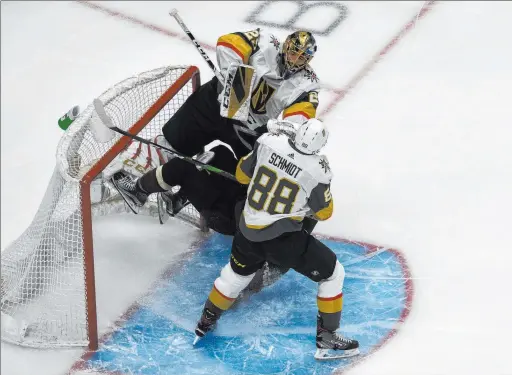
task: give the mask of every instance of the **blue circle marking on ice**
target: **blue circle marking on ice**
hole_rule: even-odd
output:
[[[193,347],[194,328],[215,279],[229,258],[231,238],[214,234],[169,278],[161,281],[154,291],[140,303],[140,307],[120,328],[115,331],[85,363],[85,367],[96,371],[135,374],[211,374],[227,375],[258,374],[330,374],[353,363],[357,358],[329,361],[316,361],[313,357],[315,346],[317,284],[293,271],[289,272],[276,283],[225,313],[219,322],[216,330]],[[333,240],[322,240],[335,252],[342,263],[347,262],[341,332],[360,341],[361,356],[368,354],[389,337],[403,317],[410,298],[402,262],[394,251],[383,251],[372,257],[365,259],[366,249],[361,245]]]

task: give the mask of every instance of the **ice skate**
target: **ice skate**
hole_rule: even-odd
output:
[[[157,198],[158,211],[160,224],[164,224],[168,220],[170,216],[174,217],[176,215],[185,207],[190,204],[187,198],[181,195],[179,191],[176,194],[169,191],[167,192],[158,193]]]
[[[195,331],[196,336],[194,339],[193,346],[202,338],[206,335],[206,333],[214,329],[217,321],[220,316],[214,313],[208,308],[204,308],[203,312],[199,321],[196,326]]]
[[[142,207],[146,202],[148,198],[148,194],[143,191],[137,185],[137,180],[135,180],[130,176],[122,172],[116,172],[111,178],[111,182],[125,201],[132,211],[136,214],[138,213],[138,208]]]
[[[175,216],[177,214],[185,207],[190,203],[187,198],[178,191],[177,193],[167,192],[161,193],[161,197],[165,205],[167,213],[171,216]]]
[[[326,330],[319,326],[317,329],[316,343],[317,349],[314,357],[318,360],[326,360],[346,358],[359,355],[359,345],[358,341],[341,336],[339,333]]]

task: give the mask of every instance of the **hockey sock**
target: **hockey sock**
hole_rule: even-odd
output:
[[[158,170],[162,167],[151,170],[141,177],[139,179],[137,183],[138,188],[144,192],[148,194],[159,192],[164,192],[170,190],[171,187],[169,186],[165,188],[161,185],[157,175]]]
[[[206,303],[206,307],[213,305],[216,309],[212,311],[218,312],[218,311],[222,312],[229,309],[237,298],[231,298],[226,296],[217,290],[214,284]]]
[[[340,324],[341,316],[341,310],[334,313],[329,313],[323,312],[319,310],[318,312],[317,321],[317,328],[321,328],[332,332],[339,328]]]

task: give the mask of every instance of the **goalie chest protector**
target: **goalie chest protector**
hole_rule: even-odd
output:
[[[320,88],[319,80],[313,70],[309,67],[294,74],[289,78],[285,80],[280,76],[278,63],[280,58],[281,44],[274,35],[261,31],[259,35],[258,45],[256,51],[251,55],[248,65],[254,66],[255,83],[251,93],[249,110],[252,116],[244,123],[247,127],[253,130],[267,123],[270,118],[277,118],[285,108],[291,105],[300,97],[306,93],[312,91],[318,91]],[[226,62],[220,66],[227,66],[230,62]],[[219,95],[220,101],[223,95]]]

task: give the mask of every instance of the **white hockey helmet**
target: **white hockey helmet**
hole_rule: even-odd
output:
[[[298,150],[306,154],[316,154],[324,147],[327,142],[329,134],[327,127],[325,126],[323,122],[315,118],[311,118],[299,127],[295,135],[294,144]]]

